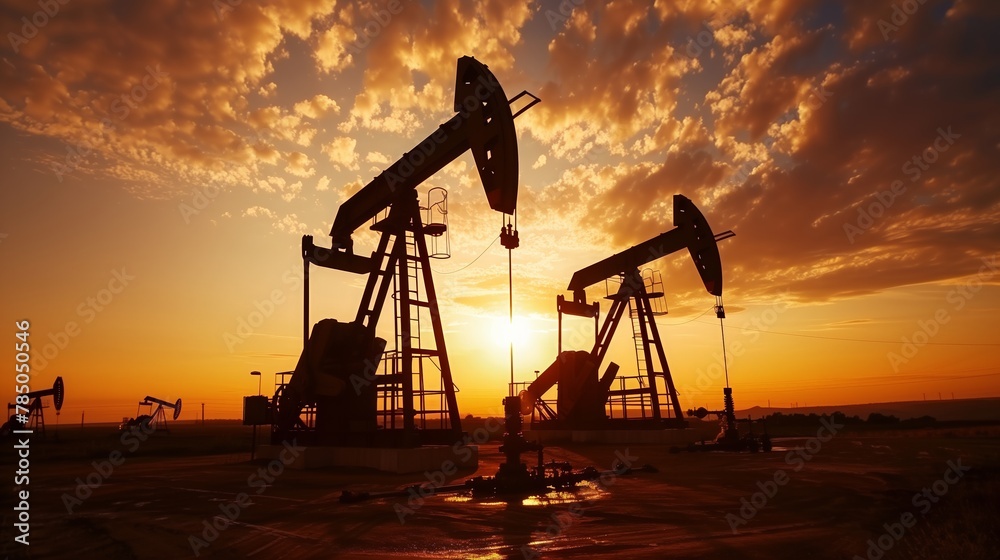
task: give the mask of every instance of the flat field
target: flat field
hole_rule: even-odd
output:
[[[30,476],[30,558],[414,558],[418,559],[501,558],[762,558],[994,559],[1000,547],[1000,428],[988,425],[914,430],[820,432],[821,424],[776,440],[774,452],[757,454],[673,453],[660,446],[567,445],[547,447],[546,459],[567,460],[578,469],[589,465],[608,470],[620,455],[637,465],[652,464],[659,472],[621,476],[542,497],[510,501],[478,500],[462,495],[381,499],[346,505],[338,501],[342,489],[376,491],[402,488],[438,475],[391,475],[361,470],[296,470],[249,459],[250,429],[231,423],[171,426],[171,434],[155,433],[147,441],[123,443],[113,426],[59,429],[58,437],[32,441]],[[501,459],[495,441],[482,445],[478,472],[458,472],[451,480],[494,474]],[[15,559],[26,551],[11,541],[12,507],[3,507],[4,553]],[[10,453],[4,452],[2,470],[15,470]]]

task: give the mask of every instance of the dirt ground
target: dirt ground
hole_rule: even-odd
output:
[[[157,434],[134,454],[127,446],[104,445],[107,441],[39,451],[30,465],[30,558],[388,558],[440,559],[565,558],[870,558],[996,558],[1000,495],[1000,430],[994,427],[873,433],[839,432],[831,438],[794,437],[777,439],[775,451],[766,454],[672,453],[656,446],[574,446],[548,448],[547,459],[568,460],[576,467],[611,468],[616,456],[625,456],[636,465],[653,464],[659,471],[604,479],[573,491],[515,501],[477,500],[461,495],[381,499],[349,505],[338,503],[341,490],[390,490],[427,480],[424,475],[389,475],[365,471],[283,469],[272,478],[266,461],[250,462],[246,451],[197,456],[195,448],[210,450],[218,448],[183,433]],[[501,457],[494,442],[482,446],[478,472],[458,473],[456,480],[495,473]],[[22,558],[25,547],[13,544],[11,506],[3,507],[4,554]],[[99,467],[115,448],[122,452],[121,462],[104,476]],[[77,489],[89,477],[95,488]],[[2,470],[13,466],[5,452]]]

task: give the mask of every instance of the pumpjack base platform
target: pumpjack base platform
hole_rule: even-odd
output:
[[[287,466],[298,469],[312,469],[334,467],[368,468],[389,473],[400,474],[419,473],[443,469],[447,461],[451,461],[457,470],[477,469],[478,465],[478,447],[472,444],[456,452],[453,446],[434,445],[409,448],[332,447],[328,446],[317,446],[307,447]],[[268,460],[279,458],[280,453],[285,447],[278,445],[264,445],[257,448],[258,457]]]
[[[668,429],[654,430],[646,429],[624,430],[561,430],[553,429],[539,430],[534,429],[524,432],[525,439],[531,442],[545,444],[556,442],[565,442],[599,444],[648,444],[687,445],[702,439],[694,429]]]

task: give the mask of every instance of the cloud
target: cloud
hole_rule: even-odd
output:
[[[291,183],[282,177],[274,176],[269,176],[265,178],[257,181],[256,186],[252,189],[254,193],[271,193],[278,194],[284,201],[288,202],[296,198],[301,191],[303,185],[302,181],[298,181]]]
[[[347,68],[353,63],[354,59],[348,48],[349,44],[356,40],[356,33],[347,26],[340,23],[335,23],[322,33],[314,55],[321,69],[327,73],[337,73]]]
[[[300,105],[296,105],[296,110],[288,111],[279,106],[268,106],[253,110],[248,114],[248,123],[253,126],[252,132],[257,135],[259,141],[266,140],[276,143],[280,141],[292,142],[301,146],[309,146],[318,131],[313,125],[303,119],[304,114],[298,110]],[[300,110],[314,115],[316,110],[311,102],[307,102]]]
[[[282,190],[286,186],[286,182],[284,178],[274,176],[270,176],[266,178],[259,180],[255,189],[254,190],[255,192],[259,191],[264,192],[271,193]]]
[[[815,71],[800,62],[815,55],[830,29],[818,29],[788,37],[775,35],[767,44],[755,48],[743,56],[732,71],[707,98],[711,103],[713,115],[716,119],[715,129],[718,135],[731,136],[737,131],[747,131],[751,140],[758,140],[774,122],[787,113],[795,109]]]
[[[320,119],[327,115],[335,115],[340,112],[340,108],[334,100],[322,94],[318,94],[310,99],[304,100],[294,105],[294,111],[300,115],[312,119]]]
[[[680,89],[680,80],[698,68],[698,64],[670,43],[669,34],[660,32],[649,21],[657,15],[656,7],[640,3],[600,3],[575,9],[548,44],[548,79],[536,92],[544,102],[524,115],[525,125],[532,135],[553,147],[553,155],[573,161],[586,152],[588,145],[600,145],[612,151],[623,152],[622,144],[653,123],[676,120],[675,112]],[[682,14],[663,12],[672,20],[680,18]]]
[[[309,229],[305,223],[301,222],[296,214],[292,213],[285,216],[273,223],[276,229],[282,232],[290,234],[303,234],[309,231]]]
[[[287,186],[282,195],[282,199],[286,202],[290,202],[296,198],[301,191],[303,184],[300,180]]]
[[[264,98],[270,98],[274,96],[277,89],[277,85],[273,82],[268,82],[268,83],[261,85],[258,91],[259,95]]]
[[[969,28],[980,34],[998,16],[981,2],[957,2],[951,10],[920,9],[909,31],[887,46],[874,22],[893,13],[889,4],[847,9],[848,21],[843,27],[805,16],[804,2],[787,2],[768,11],[759,2],[721,18],[707,13],[698,24],[713,30],[711,46],[691,64],[657,62],[659,36],[629,42],[632,20],[650,15],[645,6],[577,10],[549,45],[551,78],[539,93],[545,102],[525,115],[531,133],[549,146],[551,155],[574,161],[596,146],[606,146],[621,162],[580,165],[541,191],[545,207],[558,208],[573,220],[574,234],[610,238],[619,249],[643,241],[671,228],[671,194],[682,193],[696,201],[716,231],[732,228],[738,235],[721,245],[728,287],[744,298],[765,298],[780,287],[796,299],[819,300],[860,295],[914,283],[948,281],[977,271],[982,258],[996,252],[988,240],[1000,236],[1000,182],[994,171],[1000,118],[990,107],[996,90],[985,77],[1000,73],[997,41],[968,43]],[[672,287],[680,298],[703,296],[696,276],[679,272],[690,266],[685,252],[657,264],[682,276]],[[656,4],[655,16],[697,33],[697,12]],[[961,137],[941,152],[930,149],[948,127]],[[879,197],[898,180],[904,190],[883,210]],[[709,89],[687,93],[666,84],[691,84],[694,74]],[[863,222],[869,225],[850,240],[844,228]],[[675,44],[673,58],[687,58]],[[880,216],[866,222],[869,208]]]
[[[514,69],[512,49],[522,40],[521,31],[534,9],[526,3],[511,3],[500,0],[442,0],[427,7],[417,2],[404,3],[401,11],[393,16],[377,36],[371,37],[362,52],[365,62],[361,91],[357,94],[342,132],[351,132],[357,128],[397,133],[410,131],[423,122],[426,115],[440,115],[441,110],[451,107],[457,57],[466,54],[474,54],[480,61],[487,61],[494,72]],[[358,28],[369,22],[357,20]]]
[[[12,155],[70,176],[111,177],[139,197],[188,192],[190,183],[245,189],[263,205],[298,203],[305,180],[318,177],[315,190],[346,196],[361,186],[361,162],[380,169],[452,113],[455,59],[470,52],[489,65],[510,93],[528,88],[544,101],[516,121],[521,147],[520,228],[553,247],[572,238],[572,255],[556,257],[523,245],[535,266],[580,265],[671,228],[671,195],[679,192],[695,200],[715,228],[737,231],[722,247],[728,288],[746,297],[761,297],[787,287],[794,298],[821,300],[867,293],[906,284],[945,281],[968,274],[1000,237],[1000,180],[995,173],[1000,125],[996,104],[1000,46],[991,36],[1000,16],[987,0],[928,0],[887,40],[877,22],[892,15],[892,1],[838,4],[819,0],[586,3],[550,26],[545,5],[476,0],[406,3],[374,32],[363,34],[379,4],[279,0],[262,5],[246,2],[217,14],[210,3],[172,4],[66,3],[38,35],[17,49],[0,44],[0,122],[24,135],[56,141],[59,150],[40,154],[12,149]],[[496,217],[486,208],[475,167],[465,155],[424,185],[447,186],[454,197],[450,226],[484,245],[495,235]],[[291,231],[300,227],[298,216],[267,216]],[[10,7],[5,19],[15,22],[38,7]],[[934,150],[941,129],[959,136],[943,150]],[[700,292],[694,276],[674,286],[681,294]],[[90,154],[68,168],[66,154],[81,147]],[[689,267],[685,255],[663,261],[671,271]],[[897,180],[903,189],[887,203],[881,202]]]
[[[5,63],[0,65],[0,122],[27,133],[55,139],[71,147],[87,145],[91,154],[78,163],[72,173],[105,174],[107,160],[149,170],[152,176],[133,181],[147,191],[183,190],[184,183],[211,183],[221,186],[235,186],[252,182],[263,153],[266,162],[274,161],[271,151],[283,151],[262,133],[307,144],[316,133],[291,121],[274,120],[274,131],[240,124],[255,121],[254,94],[274,99],[276,87],[270,76],[286,35],[310,37],[313,22],[334,12],[334,0],[277,1],[262,5],[247,2],[218,13],[212,3],[119,5],[109,1],[64,4],[37,35],[15,51],[6,40],[0,48]],[[6,15],[14,21],[37,10],[36,5],[25,5]]]
[[[253,206],[245,209],[242,213],[242,217],[259,218],[264,218],[270,221],[275,230],[283,233],[292,234],[300,234],[308,231],[307,226],[299,220],[298,216],[294,213],[287,214],[281,218],[276,212],[261,206]]]
[[[373,151],[368,153],[366,157],[366,161],[372,163],[379,165],[384,165],[390,163],[389,157],[377,151]]]
[[[356,144],[356,140],[350,137],[340,136],[327,143],[322,146],[322,152],[327,155],[337,170],[343,169],[354,170],[358,170],[358,155],[355,150]]]
[[[285,171],[290,174],[299,177],[307,178],[315,174],[314,161],[302,152],[292,152],[288,157],[288,162]]]
[[[277,216],[272,211],[264,207],[260,206],[254,206],[248,208],[243,211],[242,216],[247,217],[263,217],[273,219]]]

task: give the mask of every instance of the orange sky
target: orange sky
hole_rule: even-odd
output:
[[[250,370],[264,370],[265,393],[273,390],[271,373],[293,368],[301,343],[300,237],[310,233],[327,246],[329,227],[341,202],[452,114],[455,60],[469,54],[488,64],[510,96],[526,88],[544,101],[517,119],[520,155],[519,248],[514,253],[517,376],[526,381],[555,358],[555,301],[575,270],[671,228],[671,195],[681,193],[695,201],[716,231],[732,229],[738,236],[722,242],[730,374],[738,406],[828,404],[1000,395],[996,318],[1000,300],[997,77],[1000,47],[992,32],[999,16],[990,1],[929,1],[892,31],[892,3],[785,2],[586,2],[560,15],[558,3],[479,1],[353,3],[287,0],[215,10],[211,4],[70,2],[32,34],[21,19],[39,10],[34,2],[5,3],[0,15],[0,139],[4,186],[0,193],[1,314],[9,332],[0,360],[14,363],[14,321],[29,319],[35,354],[33,388],[46,388],[63,375],[68,393],[60,422],[121,420],[146,395],[185,401],[184,419],[195,419],[203,402],[209,418],[240,416],[241,396],[257,392]],[[423,185],[449,188],[452,259],[433,263],[461,414],[495,412],[507,388],[506,253],[497,243],[467,268],[496,236],[502,218],[489,209],[469,153]],[[670,314],[659,319],[682,406],[719,406],[721,337],[706,294],[685,252],[653,263],[664,275]],[[315,275],[311,316],[352,319],[360,297],[360,277],[324,270]],[[635,362],[626,324],[609,355],[628,372]],[[578,331],[589,350],[592,325],[570,319],[565,332]],[[237,329],[260,308],[266,317],[244,338]],[[360,231],[354,238],[359,252],[374,249],[374,234]],[[384,316],[379,333],[391,340],[392,317]]]

